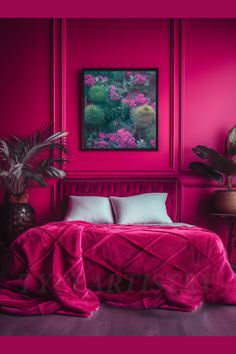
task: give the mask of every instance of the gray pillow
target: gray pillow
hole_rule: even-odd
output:
[[[143,224],[166,223],[173,223],[167,213],[166,206],[167,193],[146,193],[127,197],[110,197],[110,199],[115,217],[115,222],[118,224]]]
[[[104,197],[94,196],[69,196],[69,207],[66,215],[63,221],[70,221],[81,220],[93,223],[100,224],[105,224],[114,223],[113,215],[111,206],[108,198]]]

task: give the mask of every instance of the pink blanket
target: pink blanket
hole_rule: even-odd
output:
[[[12,260],[7,276],[2,282],[0,290],[0,307],[2,311],[18,314],[47,314],[51,313],[68,314],[87,317],[99,308],[100,301],[121,306],[137,308],[148,308],[152,307],[193,311],[204,301],[210,303],[236,304],[236,277],[231,268],[223,245],[219,237],[211,231],[199,228],[156,226],[96,225],[83,222],[61,222],[49,224],[30,230],[21,235],[12,245]]]

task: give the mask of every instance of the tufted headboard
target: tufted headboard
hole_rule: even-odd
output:
[[[168,213],[173,221],[178,221],[179,213],[178,214],[179,189],[178,180],[173,178],[145,178],[127,178],[111,179],[113,178],[79,179],[69,178],[62,181],[61,185],[60,198],[62,202],[62,217],[64,217],[66,211],[68,196],[72,195],[91,196],[117,196],[124,197],[144,193],[167,192],[168,196],[166,204]]]

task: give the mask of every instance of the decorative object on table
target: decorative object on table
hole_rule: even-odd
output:
[[[35,213],[33,208],[28,202],[28,188],[31,184],[35,180],[39,185],[44,187],[47,185],[44,177],[60,178],[64,178],[66,174],[60,167],[67,159],[61,156],[63,152],[67,154],[67,150],[64,138],[67,136],[67,132],[62,131],[51,135],[51,128],[47,127],[39,130],[27,137],[22,139],[14,136],[8,139],[0,139],[0,182],[2,186],[6,191],[5,198],[5,202],[1,209],[0,219],[1,223],[1,234],[5,241],[9,243],[18,235],[25,230],[35,225]]]
[[[83,69],[83,93],[82,114],[83,118],[82,127],[82,150],[157,150],[158,143],[157,138],[157,97],[158,69]]]
[[[216,212],[223,213],[236,214],[236,190],[232,190],[232,183],[233,177],[236,173],[236,162],[233,158],[236,154],[236,125],[231,128],[226,137],[225,142],[225,156],[217,152],[213,149],[202,145],[198,145],[192,149],[195,154],[199,157],[208,161],[209,165],[201,162],[194,162],[190,163],[189,167],[193,170],[200,172],[208,176],[216,181],[224,187],[224,190],[219,190],[215,191],[214,196],[214,207]]]

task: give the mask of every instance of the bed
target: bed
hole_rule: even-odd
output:
[[[229,263],[226,252],[220,237],[213,232],[199,227],[177,223],[179,215],[179,188],[177,179],[116,179],[83,180],[69,179],[62,182],[60,193],[60,202],[63,217],[66,211],[68,196],[128,197],[143,194],[168,194],[165,207],[174,224],[100,224],[79,220],[55,222],[31,229],[24,233],[11,246],[12,261],[7,276],[2,280],[0,290],[0,307],[2,311],[23,315],[55,313],[89,317],[98,309],[101,301],[118,306],[136,308],[158,308],[188,311],[194,311],[204,302],[236,305],[236,278]]]

